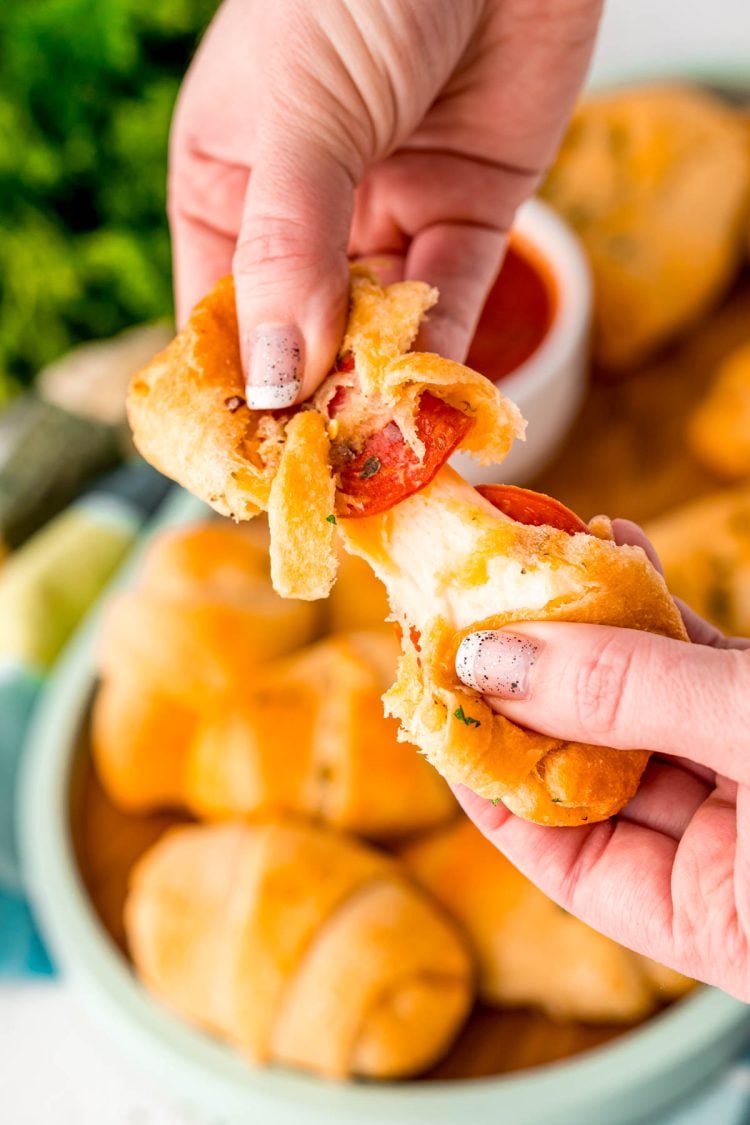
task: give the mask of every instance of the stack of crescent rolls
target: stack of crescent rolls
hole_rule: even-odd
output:
[[[175,808],[196,821],[170,829],[139,859],[131,873],[124,920],[130,955],[144,984],[175,1013],[232,1044],[256,1065],[276,1064],[302,1068],[330,1078],[394,1079],[417,1075],[442,1059],[460,1033],[476,1001],[492,1006],[538,1008],[557,1019],[612,1023],[639,1021],[690,984],[598,935],[551,903],[506,862],[459,812],[446,783],[413,748],[398,742],[396,721],[384,717],[380,697],[392,680],[400,645],[390,624],[383,590],[360,560],[342,558],[340,582],[323,605],[282,599],[271,590],[265,532],[221,521],[165,530],[149,547],[134,586],[114,597],[104,618],[99,647],[100,684],[92,715],[92,748],[98,776],[114,804],[137,815]]]

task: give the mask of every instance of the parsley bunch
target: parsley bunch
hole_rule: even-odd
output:
[[[80,340],[107,336],[130,324],[171,314],[170,254],[165,214],[166,148],[169,122],[178,87],[198,36],[214,12],[215,0],[5,0],[0,7],[0,213],[0,401],[4,380],[29,381],[38,369]]]

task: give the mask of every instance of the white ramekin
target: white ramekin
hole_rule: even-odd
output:
[[[551,325],[541,344],[529,358],[499,383],[500,390],[517,405],[527,422],[526,441],[517,443],[502,465],[482,466],[466,454],[459,453],[452,458],[452,465],[472,484],[487,482],[524,483],[533,477],[555,453],[573,421],[585,391],[588,372],[592,293],[588,263],[580,243],[566,223],[549,207],[537,199],[531,199],[519,209],[514,229],[546,264],[555,284],[556,297]]]

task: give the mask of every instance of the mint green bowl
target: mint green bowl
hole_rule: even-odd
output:
[[[337,1085],[292,1072],[253,1069],[229,1048],[187,1025],[158,1004],[141,985],[95,915],[77,868],[70,830],[71,809],[85,749],[86,718],[95,680],[95,638],[98,616],[96,612],[66,653],[50,682],[31,733],[21,787],[22,845],[29,885],[47,940],[60,967],[76,982],[89,1007],[129,1056],[153,1074],[171,1101],[222,1125],[251,1121],[269,1125],[327,1125],[386,1122],[390,1125],[453,1125],[463,1119],[482,1125],[504,1121],[517,1125],[565,1125],[587,1119],[605,1125],[639,1121],[699,1085],[734,1054],[750,1034],[750,1008],[708,987],[676,1004],[634,1031],[571,1060],[502,1077],[425,1083]],[[185,523],[200,516],[205,509],[189,496],[177,494],[158,526]]]

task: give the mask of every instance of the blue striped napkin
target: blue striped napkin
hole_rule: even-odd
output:
[[[66,641],[132,546],[143,524],[162,502],[170,483],[139,459],[109,474],[21,546],[0,567],[0,978],[49,974],[54,970],[34,925],[30,908],[24,896],[15,833],[15,794],[17,775],[26,732],[46,675]]]

